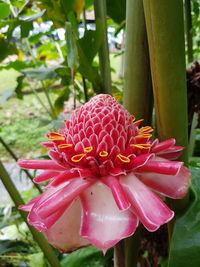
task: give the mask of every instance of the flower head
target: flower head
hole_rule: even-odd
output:
[[[150,231],[154,231],[173,218],[174,212],[169,209],[161,199],[159,195],[175,198],[184,198],[189,185],[190,175],[189,171],[180,161],[169,161],[178,158],[183,148],[175,145],[175,139],[171,139],[161,142],[151,139],[153,130],[150,126],[140,127],[141,120],[136,121],[130,113],[111,96],[102,94],[94,97],[86,104],[73,112],[71,119],[65,122],[65,127],[56,132],[46,133],[49,141],[42,144],[50,149],[49,154],[51,160],[20,160],[19,165],[23,168],[44,170],[44,172],[33,179],[35,183],[50,181],[43,194],[32,200],[27,204],[19,207],[24,210],[29,211],[28,222],[40,231],[44,232],[50,243],[62,251],[67,252],[91,244],[105,251],[122,239],[133,234],[138,226],[139,221]]]

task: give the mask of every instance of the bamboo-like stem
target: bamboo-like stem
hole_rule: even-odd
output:
[[[144,6],[150,55],[151,69],[153,83],[154,99],[156,114],[158,135],[161,140],[165,140],[169,138],[176,138],[177,144],[185,147],[182,158],[182,159],[187,165],[188,159],[188,131],[187,108],[187,93],[186,89],[185,64],[184,28],[183,11],[183,6],[182,1],[178,1],[170,0],[166,1],[158,0],[143,0]]]
[[[88,101],[88,93],[86,81],[85,77],[82,75],[82,80],[84,93],[85,103]],[[84,30],[87,31],[87,26],[86,11],[84,7],[83,12],[83,18]]]
[[[106,13],[106,0],[94,0],[95,19],[97,20],[98,19],[100,20],[103,27],[103,38],[101,46],[99,50],[99,63],[101,76],[102,82],[102,93],[112,94],[111,74],[110,65],[109,52],[108,41],[107,32]]]
[[[124,94],[124,105],[128,111],[132,114],[138,119],[144,118],[145,125],[146,124],[151,122],[152,109],[153,105],[153,98],[150,67],[148,46],[146,28],[144,14],[143,4],[141,0],[127,0],[126,19],[126,33],[125,54],[124,77],[124,83],[125,87]]]
[[[192,27],[192,22],[191,5],[191,0],[185,0],[185,26],[186,32],[187,48],[187,55],[188,63],[193,62],[193,44]]]
[[[17,163],[18,159],[18,158],[13,151],[6,143],[1,137],[0,135],[0,142],[4,147],[6,150]],[[30,174],[28,170],[24,169],[21,170],[24,171],[29,178],[32,182],[33,179],[32,175]],[[34,185],[38,190],[41,194],[43,192],[39,185],[34,183],[33,183]]]
[[[137,267],[138,259],[138,255],[140,240],[140,229],[138,226],[138,228],[134,234],[134,235],[130,237],[125,239],[124,242],[125,260],[125,267]]]
[[[114,248],[114,267],[125,267],[124,254],[124,245],[123,241],[121,241],[115,245]]]
[[[166,1],[158,0],[143,0],[149,47],[152,78],[153,84],[154,98],[158,136],[160,140],[165,140],[171,138],[175,138],[178,145],[185,147],[181,159],[187,166],[188,162],[188,129],[187,106],[187,95],[185,71],[185,53],[184,30],[183,8],[183,4],[181,0],[179,1],[170,0]],[[189,199],[189,194],[183,200],[166,200],[171,209],[177,212],[181,211],[187,206]],[[169,240],[171,238],[174,226],[174,221],[171,221],[168,225]]]
[[[43,235],[35,230],[33,227],[27,224],[32,235],[36,242],[37,242],[48,261],[51,267],[60,267],[60,264],[57,258],[52,249]],[[18,205],[23,205],[24,203],[19,193],[9,176],[3,165],[0,160],[0,177],[5,187],[12,199],[16,207],[20,206]],[[25,222],[26,220],[26,213],[23,211],[19,210],[20,213]]]
[[[141,0],[127,0],[126,13],[126,32],[125,55],[124,76],[125,80],[124,101],[124,105],[128,111],[132,114],[138,119],[144,118],[145,123],[151,123],[153,100],[150,65],[149,60],[149,56],[146,27],[144,16],[144,11],[143,4]],[[124,240],[124,267],[132,267],[137,266],[138,251],[139,249],[140,232],[138,229],[134,235]]]

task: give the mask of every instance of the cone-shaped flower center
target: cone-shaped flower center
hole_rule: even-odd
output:
[[[99,95],[74,112],[70,120],[66,121],[66,127],[58,133],[52,132],[47,134],[49,141],[53,142],[56,149],[50,156],[60,160],[60,164],[68,164],[66,165],[88,168],[92,169],[94,175],[104,176],[109,174],[111,170],[115,171],[120,168],[127,171],[132,169],[135,156],[146,154],[150,151],[151,143],[149,140],[151,136],[152,128],[148,126],[146,127],[138,128],[141,121],[135,121],[135,118],[121,105],[113,98],[108,95]]]

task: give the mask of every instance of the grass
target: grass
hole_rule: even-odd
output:
[[[0,106],[0,135],[3,139],[17,155],[19,157],[33,157],[41,154],[41,146],[39,142],[46,141],[45,134],[49,129],[49,125],[47,125],[42,127],[38,126],[41,124],[41,120],[49,119],[48,115],[45,112],[40,104],[39,104],[34,95],[26,95],[23,100],[12,98]],[[10,88],[15,85],[17,76],[15,71],[12,70],[8,71],[0,71],[1,88],[1,92]],[[9,161],[11,159],[10,156],[0,143],[0,151],[1,159],[5,161]],[[43,93],[38,94],[46,105],[46,99]]]

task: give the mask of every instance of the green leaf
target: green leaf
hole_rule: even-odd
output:
[[[28,244],[27,244],[22,241],[5,240],[1,240],[0,245],[0,255],[11,252],[13,253],[14,252],[21,252],[25,253],[29,252],[29,248]]]
[[[36,267],[34,266],[40,267],[44,267],[46,266],[44,258],[44,254],[41,252],[39,253],[37,253],[29,255],[28,258],[30,263],[30,267]]]
[[[67,54],[67,61],[70,68],[74,70],[78,67],[79,63],[79,59],[77,47],[76,42],[75,34],[72,28],[71,23],[67,22],[66,35]]]
[[[28,21],[24,23],[21,23],[20,27],[21,31],[21,38],[25,38],[28,37],[29,33],[33,28],[33,23],[32,21]]]
[[[93,6],[93,0],[86,0],[85,7],[85,9],[88,9],[92,4]]]
[[[0,61],[4,60],[7,56],[15,54],[17,54],[17,50],[16,46],[12,44],[8,41],[4,39],[1,39],[0,37]]]
[[[125,20],[126,12],[126,0],[107,0],[106,2],[107,8],[107,12],[108,16],[112,18],[115,22],[119,24],[123,21]]]
[[[61,0],[62,5],[66,15],[68,15],[69,12],[72,11],[73,5],[75,0],[71,0],[65,1],[66,0]]]
[[[80,45],[85,55],[90,63],[92,63],[93,60],[99,50],[100,47],[102,43],[103,37],[102,39],[103,33],[103,27],[101,22],[100,19],[97,19],[96,24],[96,31],[90,30],[85,31],[83,38],[79,39],[78,42]]]
[[[69,98],[70,91],[69,87],[65,87],[59,94],[59,95],[56,100],[54,104],[54,107],[57,114],[58,114],[62,111],[63,111],[64,106],[64,102],[68,100]]]
[[[5,66],[0,66],[0,70],[5,69],[10,69],[12,68],[18,71],[19,71],[26,68],[32,68],[36,65],[35,64],[33,61],[27,62],[28,61],[14,60],[16,61],[12,61],[8,62]]]
[[[168,267],[192,266],[200,266],[200,230],[199,232],[200,226],[200,168],[191,168],[192,177],[191,184],[192,189],[193,193],[193,198],[191,199],[191,203],[189,207],[185,213],[177,219],[175,225],[171,243]]]
[[[9,16],[10,14],[10,8],[9,4],[5,3],[0,3],[0,19],[3,19]]]
[[[67,255],[64,259],[61,260],[61,266],[66,267],[64,266],[71,267],[104,267],[113,266],[112,261],[112,249],[107,252],[105,256],[104,257],[101,250],[91,246],[89,247],[80,249],[72,253]]]
[[[20,21],[27,22],[32,22],[36,20],[42,16],[45,12],[47,10],[42,10],[42,11],[36,14],[28,16],[20,16],[19,19]]]
[[[22,99],[23,99],[23,95],[22,91],[23,87],[23,81],[25,77],[26,76],[22,75],[17,78],[17,83],[18,83],[15,89],[15,92],[17,96],[17,98]]]
[[[99,71],[98,67],[93,66],[93,60],[99,49],[102,42],[103,30],[100,20],[97,20],[96,25],[96,30],[94,31],[90,30],[86,31],[83,37],[77,41],[77,45],[80,62],[80,65],[78,69],[82,75],[86,78],[91,82],[92,82],[94,88],[96,92],[100,92],[101,91],[100,87],[100,76],[98,71]],[[87,48],[89,47],[90,49]]]
[[[69,21],[71,24],[71,26],[76,36],[77,39],[79,35],[78,30],[78,25],[74,12],[70,11],[67,17]]]
[[[70,85],[71,81],[71,71],[69,67],[63,66],[61,65],[55,69],[55,71],[58,75],[59,76],[61,77],[61,85],[67,86],[65,85]]]
[[[23,71],[21,72],[25,74],[25,76],[37,79],[38,80],[48,80],[53,79],[57,77],[57,75],[54,68],[47,68],[43,66],[40,67],[36,69],[25,70],[21,70]]]
[[[64,27],[65,25],[66,17],[64,11],[63,13],[63,8],[61,5],[61,0],[40,0],[40,8],[42,8],[46,9],[46,14],[45,14],[48,20],[52,20],[56,28],[57,27]],[[68,1],[69,0],[65,1],[68,2]]]

